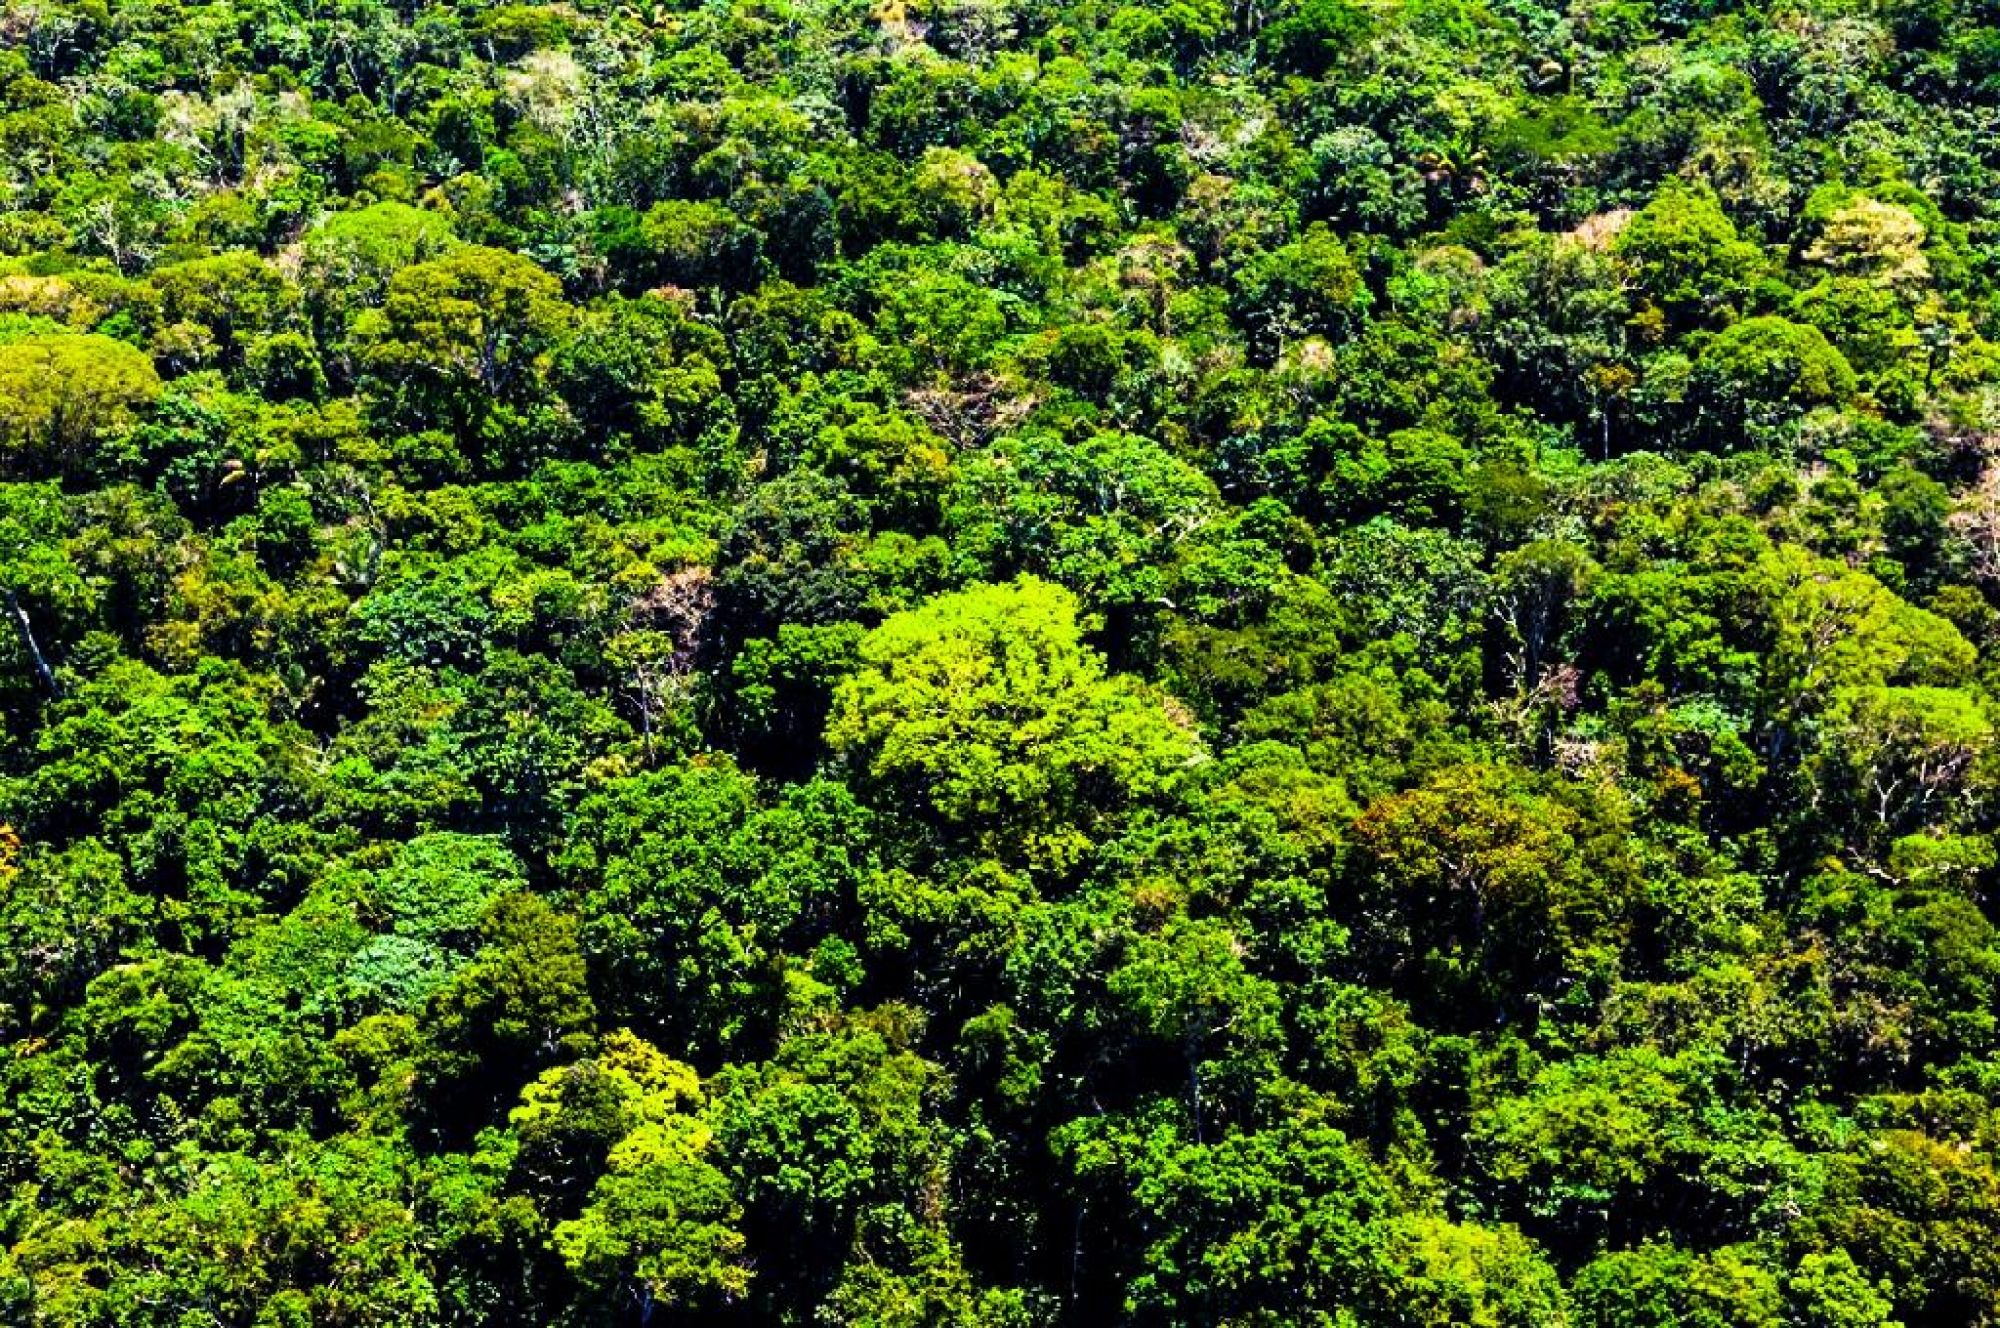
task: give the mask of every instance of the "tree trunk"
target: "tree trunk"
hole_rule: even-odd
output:
[[[60,688],[47,661],[36,640],[29,617],[19,602],[17,592],[10,588],[4,591],[5,602],[23,647],[28,656],[34,672],[43,689],[52,697],[60,695]]]

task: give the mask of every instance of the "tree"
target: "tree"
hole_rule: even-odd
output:
[[[1010,584],[976,586],[891,617],[861,642],[861,669],[838,684],[826,737],[836,750],[847,752],[888,797],[923,809],[945,828],[971,837],[983,850],[1059,870],[1074,862],[1103,820],[1135,802],[1160,797],[1202,754],[1200,739],[1170,714],[1163,699],[1132,679],[1106,674],[1100,658],[1082,644],[1075,597],[1051,584],[1026,576]]]
[[[1337,339],[1344,336],[1369,307],[1369,295],[1357,264],[1334,233],[1322,223],[1314,223],[1300,239],[1245,263],[1235,282],[1235,314],[1247,331],[1255,353],[1267,364],[1276,359],[1288,344],[1301,337],[1316,336]]]
[[[122,860],[99,841],[85,840],[61,852],[42,851],[22,861],[20,840],[10,827],[0,827],[0,932],[12,958],[0,968],[0,1018],[17,1030],[45,1030],[54,1014],[77,1001],[87,983],[132,947],[145,946],[156,920],[158,901],[130,889]]]
[[[633,300],[615,298],[581,316],[575,336],[559,350],[552,365],[553,381],[584,428],[624,434],[641,447],[694,444],[709,428],[727,428],[731,415],[724,407],[723,373],[729,365],[729,351],[721,335],[695,320],[675,301],[651,296]]]
[[[1796,1307],[1794,1321],[1804,1328],[1898,1328],[1892,1317],[1893,1304],[1880,1287],[1871,1284],[1861,1273],[1846,1250],[1836,1250],[1829,1253],[1808,1253],[1801,1258],[1797,1269],[1788,1280],[1788,1290]]]
[[[760,1293],[767,1297],[800,1296],[815,1301],[831,1287],[866,1215],[899,1208],[921,1219],[936,1213],[928,1198],[948,1183],[951,1159],[948,1132],[929,1107],[941,1073],[908,1046],[918,1028],[906,1006],[825,1018],[823,1028],[788,1036],[768,1062],[734,1065],[714,1079],[710,1114],[720,1162],[729,1172],[743,1201],[749,1254],[762,1268]]]
[[[809,953],[849,906],[871,855],[868,837],[872,818],[837,784],[794,785],[774,806],[764,806],[759,782],[724,760],[710,758],[616,782],[578,807],[561,868],[577,892],[585,944],[610,1011],[644,1029],[668,1030],[676,1044],[693,1048],[755,1046],[775,1029],[784,997],[781,955]]]
[[[1784,427],[1812,408],[1844,404],[1858,388],[1853,368],[1817,328],[1765,315],[1734,324],[1711,340],[1696,363],[1691,388],[1700,407],[1697,438],[1711,447],[1762,446],[1781,438]]]
[[[500,250],[473,245],[403,269],[391,277],[384,304],[354,320],[353,334],[360,371],[385,422],[416,428],[443,427],[468,444],[512,448],[488,431],[505,420],[519,427],[521,410],[537,402],[550,355],[573,323],[573,311],[562,299],[559,281],[525,258]]]
[[[739,1298],[750,1284],[752,1269],[741,1257],[745,1242],[737,1227],[742,1215],[728,1178],[713,1164],[713,1130],[702,1120],[703,1088],[694,1071],[622,1029],[607,1036],[596,1056],[546,1072],[526,1087],[509,1121],[522,1146],[514,1165],[544,1188],[574,1187],[577,1173],[596,1176],[577,1215],[554,1224],[550,1241],[601,1313],[632,1314],[643,1324],[659,1311],[686,1312]]]
[[[1971,667],[1975,651],[1948,621],[1904,601],[1873,578],[1832,560],[1816,558],[1798,546],[1784,545],[1763,556],[1757,569],[1770,629],[1763,666],[1774,700],[1808,714],[1818,709],[1835,689],[1845,686],[1950,685]]]
[[[1821,751],[1811,765],[1816,798],[1844,804],[1864,842],[1875,843],[1922,826],[1940,829],[1975,821],[1988,794],[1986,773],[1979,767],[1993,746],[1994,727],[1976,699],[1959,690],[1935,687],[1860,687],[1836,692],[1825,717]]]
[[[990,577],[1027,572],[1055,580],[1079,594],[1089,609],[1108,612],[1122,628],[1153,612],[1165,596],[1173,554],[1218,520],[1221,504],[1213,483],[1153,439],[1104,432],[1079,440],[1029,432],[964,459],[945,498],[945,529],[958,556]]]
[[[1877,489],[1883,500],[1881,521],[1884,551],[1901,565],[1911,589],[1927,590],[1935,586],[1943,570],[1951,512],[1951,494],[1945,486],[1917,469],[1904,466],[1885,476]]]
[[[59,689],[44,636],[54,624],[45,622],[38,633],[36,619],[53,614],[58,619],[83,617],[94,607],[98,592],[80,572],[67,544],[69,518],[61,492],[55,484],[0,484],[0,593],[15,646],[16,664],[22,681],[48,695]]]
[[[42,1214],[18,1244],[18,1268],[36,1288],[36,1314],[64,1326],[109,1322],[163,1328],[197,1314],[226,1323],[308,1323],[323,1319],[372,1328],[419,1322],[435,1311],[438,1289],[425,1271],[422,1230],[414,1213],[415,1166],[392,1142],[366,1136],[350,1136],[329,1142],[300,1142],[288,1157],[263,1159],[225,1150],[195,1161],[186,1192],[135,1197],[117,1222]]]
[[[1575,603],[1586,593],[1598,569],[1587,553],[1573,544],[1553,540],[1530,543],[1503,556],[1496,571],[1495,599],[1513,648],[1507,663],[1518,692],[1531,694],[1542,682],[1546,670],[1558,652]]]
[[[479,933],[484,943],[474,958],[432,997],[423,1014],[436,1049],[423,1074],[430,1115],[448,1138],[466,1137],[531,1075],[572,1050],[595,1016],[575,918],[558,912],[537,896],[518,891],[498,897],[483,917]],[[477,1112],[466,1112],[467,1101],[481,1104]]]
[[[95,459],[91,446],[134,421],[140,412],[159,397],[164,387],[149,358],[129,346],[101,335],[56,333],[26,336],[0,345],[0,473],[30,479],[85,472]]]
[[[337,344],[354,314],[380,303],[394,274],[405,268],[440,256],[458,243],[448,217],[387,199],[359,209],[332,213],[302,238],[302,283],[326,341]]]
[[[1703,186],[1669,185],[1629,218],[1611,241],[1611,252],[1633,265],[1640,292],[1663,312],[1677,331],[1711,321],[1739,301],[1763,266],[1763,257],[1757,246],[1741,238],[1713,191]]]
[[[300,291],[274,268],[248,253],[237,252],[160,267],[149,278],[159,295],[164,339],[176,327],[196,326],[213,338],[223,364],[239,365],[254,339],[284,330],[300,318]]]
[[[1104,1310],[1137,1318],[1189,1314],[1218,1322],[1257,1322],[1291,1315],[1308,1305],[1326,1321],[1373,1325],[1476,1323],[1517,1325],[1562,1323],[1561,1296],[1552,1270],[1534,1246],[1509,1227],[1460,1227],[1408,1201],[1367,1157],[1365,1148],[1315,1117],[1317,1104],[1307,1104],[1306,1118],[1203,1143],[1189,1141],[1155,1118],[1106,1116],[1076,1120],[1057,1136],[1060,1155],[1086,1185],[1094,1219],[1075,1256],[1109,1258],[1111,1265],[1081,1270],[1104,1283]]]
[[[346,985],[353,998],[367,1006],[413,1012],[451,980],[480,949],[481,923],[498,899],[525,886],[519,861],[493,838],[444,832],[418,836],[402,845],[388,865],[373,876],[369,905],[379,935],[356,954],[347,966]]]
[[[1186,1065],[1188,1118],[1193,1136],[1199,1143],[1211,1118],[1227,1119],[1232,1109],[1243,1110],[1254,1094],[1254,1085],[1270,1068],[1261,1061],[1277,1040],[1279,996],[1275,987],[1245,970],[1242,942],[1226,928],[1192,921],[1170,927],[1163,935],[1135,937],[1119,967],[1106,979],[1110,994],[1128,1006],[1141,1031],[1173,1047]],[[1203,1083],[1219,1069],[1231,1100],[1216,1102],[1216,1086]]]
[[[1802,256],[1809,262],[1825,266],[1838,273],[1855,275],[1877,285],[1904,293],[1929,281],[1932,272],[1922,249],[1926,238],[1923,224],[1906,208],[1861,195],[1826,216],[1820,232]]]
[[[1729,1248],[1702,1255],[1666,1244],[1650,1244],[1605,1254],[1579,1271],[1572,1293],[1579,1324],[1595,1328],[1689,1325],[1717,1328],[1754,1325],[1775,1328],[1798,1321],[1785,1314],[1780,1283],[1774,1271],[1760,1263],[1750,1251]]]
[[[1986,466],[1974,484],[1962,495],[1947,519],[1948,526],[1968,570],[1977,581],[1988,584],[2000,584],[2000,464]]]
[[[691,288],[720,287],[738,290],[754,287],[761,265],[761,238],[756,231],[742,223],[730,209],[718,203],[675,200],[655,204],[642,219],[638,232],[643,249],[642,270],[649,284]]]
[[[1490,1017],[1495,1010],[1527,1011],[1565,999],[1617,945],[1632,925],[1636,880],[1616,805],[1572,804],[1536,790],[1533,782],[1498,766],[1469,766],[1441,771],[1418,788],[1376,801],[1354,825],[1356,852],[1351,864],[1357,952],[1370,971],[1437,1016],[1459,1022]]]

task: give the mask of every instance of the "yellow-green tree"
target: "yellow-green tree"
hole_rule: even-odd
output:
[[[149,357],[132,347],[103,335],[57,333],[28,336],[0,346],[0,474],[36,479],[87,468],[93,443],[127,424],[160,395],[163,385]]]
[[[861,643],[862,667],[837,688],[827,739],[862,767],[889,799],[923,810],[951,831],[968,836],[988,852],[1055,869],[1074,862],[1104,818],[1135,802],[1162,794],[1204,753],[1199,737],[1170,711],[1168,698],[1130,677],[1110,675],[1101,657],[1083,643],[1075,596],[1058,586],[1027,576],[1008,585],[978,585],[889,618]]]

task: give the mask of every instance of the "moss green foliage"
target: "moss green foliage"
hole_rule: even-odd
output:
[[[132,423],[135,410],[151,404],[163,390],[152,360],[131,346],[102,335],[55,332],[23,336],[0,345],[0,463],[13,478],[37,478],[71,469],[89,469],[93,445]]]
[[[1505,0],[747,0],[535,3],[0,0],[0,1322],[51,1328],[605,1328],[616,1325],[1918,1328],[2000,1320],[2000,41],[1970,0]]]

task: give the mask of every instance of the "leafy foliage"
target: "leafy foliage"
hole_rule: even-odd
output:
[[[1973,1325],[2000,1319],[2000,743],[1999,49],[1989,5],[1435,0],[400,3],[0,3],[0,1321],[58,1327],[701,1325]]]

